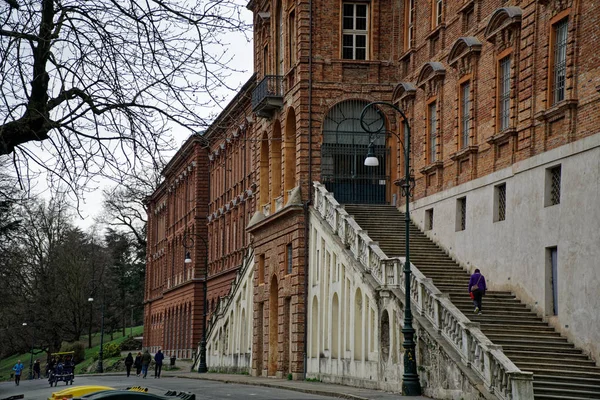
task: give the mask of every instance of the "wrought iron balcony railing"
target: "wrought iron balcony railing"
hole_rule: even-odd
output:
[[[252,95],[252,106],[253,110],[258,116],[269,117],[277,110],[283,107],[283,76],[275,75],[267,75],[262,80],[255,88]]]

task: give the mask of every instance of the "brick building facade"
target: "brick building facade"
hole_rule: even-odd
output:
[[[403,132],[396,114],[382,107],[387,134],[367,135],[358,123],[363,107],[374,100],[394,103],[406,112],[412,131],[411,164],[416,182],[415,201],[451,198],[454,189],[557,148],[597,134],[600,76],[595,40],[600,33],[593,3],[573,0],[466,0],[462,1],[362,0],[333,2],[325,0],[253,0],[247,5],[254,18],[254,75],[204,135],[209,147],[210,194],[208,198],[209,284],[209,311],[215,311],[220,297],[226,295],[249,245],[255,252],[252,364],[252,375],[303,377],[306,338],[307,250],[309,236],[307,216],[313,181],[321,181],[339,202],[400,203],[399,189],[392,183],[404,174],[402,152]],[[376,170],[368,170],[362,165],[369,144],[374,144],[382,165]],[[366,114],[367,121],[376,121],[379,113]]]
[[[207,250],[202,244],[207,238],[206,222],[208,206],[208,161],[205,140],[197,136],[191,136],[162,172],[165,179],[154,193],[146,199],[148,216],[148,241],[144,304],[144,346],[155,352],[161,347],[166,355],[186,358],[190,358],[201,338],[203,308],[204,262]],[[186,252],[193,249],[191,263],[185,263]]]

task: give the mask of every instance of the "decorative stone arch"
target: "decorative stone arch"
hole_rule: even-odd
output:
[[[380,341],[381,361],[386,364],[389,360],[390,355],[390,351],[392,347],[391,343],[390,326],[390,320],[389,316],[388,311],[384,309],[381,316],[380,323]]]
[[[471,36],[469,37],[459,37],[454,43],[449,53],[447,60],[449,65],[457,69],[459,76],[464,76],[464,75],[472,72],[474,62],[481,52],[482,44],[478,38]]]
[[[278,305],[279,295],[279,291],[277,275],[273,274],[270,282],[269,291],[269,333],[268,337],[269,342],[268,353],[268,365],[267,376],[275,376],[277,372],[278,352],[278,323],[279,309]]]
[[[331,338],[331,357],[335,359],[339,359],[340,335],[340,318],[339,300],[337,292],[334,292],[332,300],[332,307]]]
[[[247,331],[246,312],[245,308],[242,308],[241,315],[241,329],[240,350],[241,354],[245,354],[249,352],[248,345]]]
[[[427,97],[437,95],[441,83],[445,77],[446,70],[443,64],[439,62],[426,62],[421,68],[418,77],[416,85],[427,93]]]
[[[277,198],[281,196],[282,180],[282,165],[281,161],[282,151],[282,142],[281,125],[279,120],[275,120],[273,127],[273,134],[270,143],[270,159],[271,189],[271,196],[272,210],[276,210],[275,201]]]
[[[318,299],[316,295],[313,298],[311,312],[311,317],[310,354],[310,358],[317,358],[319,354],[318,353],[318,339],[319,325],[318,327],[319,316]]]
[[[517,38],[515,34],[520,31],[522,16],[523,13],[520,7],[511,6],[513,7],[503,7],[496,10],[492,13],[485,30],[484,35],[487,40],[498,45],[501,43],[506,43],[505,48],[509,43],[513,43]]]
[[[394,103],[401,102],[409,100],[414,100],[416,93],[416,87],[413,83],[407,82],[400,82],[395,88],[393,92],[392,98]],[[407,107],[401,107],[405,112]]]
[[[269,203],[269,148],[268,137],[265,131],[262,136],[260,152],[260,174],[259,181],[260,179],[259,200],[259,208]]]
[[[285,201],[287,202],[289,193],[288,192],[296,186],[296,141],[297,134],[296,131],[296,116],[294,108],[290,107],[287,113],[285,127],[285,134],[283,144],[284,180],[284,191]]]
[[[353,359],[356,361],[361,361],[364,359],[363,354],[363,331],[364,327],[363,318],[363,297],[361,289],[357,288],[355,292],[354,303],[354,344]]]

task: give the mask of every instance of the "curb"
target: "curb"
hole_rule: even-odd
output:
[[[174,375],[174,377],[186,379],[192,379],[212,381],[216,381],[226,383],[264,387],[268,387],[293,391],[316,395],[338,398],[353,400],[370,400],[367,398],[350,394],[331,391],[287,386],[272,382],[256,382],[252,381],[248,382],[242,382],[235,380],[223,378],[183,375]]]

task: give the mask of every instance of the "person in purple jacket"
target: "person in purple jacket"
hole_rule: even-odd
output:
[[[486,290],[486,284],[485,277],[481,273],[479,269],[475,269],[474,273],[471,275],[468,288],[469,292],[474,294],[473,301],[475,306],[474,313],[482,315],[482,298],[485,294]]]

